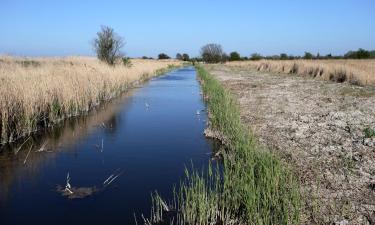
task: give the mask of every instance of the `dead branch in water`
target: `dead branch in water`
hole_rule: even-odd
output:
[[[66,179],[66,183],[65,187],[63,187],[59,185],[57,187],[57,191],[61,193],[62,195],[67,197],[70,199],[75,199],[84,198],[92,195],[98,192],[103,190],[116,180],[122,173],[118,168],[117,170],[106,179],[99,188],[97,186],[85,187],[77,187],[71,186],[70,181],[71,179],[69,171]]]

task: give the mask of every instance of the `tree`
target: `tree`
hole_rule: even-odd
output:
[[[158,59],[161,59],[159,60],[164,59],[170,59],[170,58],[167,54],[163,53],[161,53],[158,55]]]
[[[237,61],[241,60],[241,57],[239,53],[235,51],[233,52],[231,52],[230,55],[229,60],[232,61]]]
[[[208,44],[202,47],[201,50],[201,55],[204,62],[209,63],[217,63],[222,62],[224,57],[222,56],[224,55],[223,52],[221,45],[211,43],[213,44]]]
[[[366,59],[370,57],[370,52],[361,48],[357,51],[357,58],[360,59]]]
[[[93,42],[93,46],[99,60],[103,61],[109,64],[110,65],[114,65],[117,59],[122,58],[123,54],[121,53],[121,49],[125,44],[124,39],[114,32],[113,28],[106,26],[101,26],[101,31],[97,32],[97,36],[94,40]]]
[[[179,53],[176,54],[176,59],[181,60],[183,60],[183,56]]]
[[[288,59],[288,55],[285,53],[281,53],[280,55],[280,59],[283,60],[287,60]]]
[[[185,61],[189,61],[190,59],[189,55],[186,53],[185,52],[182,56],[182,60]]]
[[[261,55],[257,53],[253,53],[250,58],[250,60],[261,60],[263,58],[262,55]]]
[[[313,59],[314,56],[309,52],[305,52],[305,54],[303,58],[306,59]]]

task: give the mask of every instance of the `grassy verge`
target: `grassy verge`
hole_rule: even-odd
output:
[[[282,224],[300,224],[300,198],[298,182],[288,168],[275,156],[267,150],[257,145],[256,141],[248,129],[241,123],[239,110],[236,102],[229,92],[222,87],[220,83],[201,66],[197,66],[210,116],[210,126],[221,133],[225,138],[228,150],[223,153],[223,163],[221,171],[210,166],[207,171],[186,170],[186,177],[174,193],[174,199],[168,206],[157,193],[153,198],[153,206],[151,218],[144,221],[149,224]]]
[[[172,61],[143,60],[133,59],[131,67],[122,65],[110,66],[94,58],[88,57],[42,58],[27,59],[14,57],[0,57],[0,144],[10,143],[43,129],[57,124],[66,118],[84,114],[102,103],[118,96],[131,87],[156,75],[160,75],[178,66],[182,66],[182,62]]]

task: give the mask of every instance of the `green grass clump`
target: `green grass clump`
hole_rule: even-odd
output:
[[[214,169],[210,165],[208,172],[186,171],[186,177],[175,194],[175,198],[171,205],[168,216],[163,215],[164,208],[160,207],[162,199],[154,196],[154,204],[150,224],[169,224],[173,220],[173,224],[300,224],[300,208],[301,202],[298,182],[289,169],[274,155],[269,151],[259,146],[251,133],[241,122],[239,110],[236,102],[229,92],[222,87],[220,83],[201,66],[196,66],[201,80],[203,91],[206,96],[210,117],[210,123],[211,127],[218,130],[225,136],[228,149],[223,155],[223,162],[222,169]],[[170,211],[175,212],[172,217]]]
[[[364,129],[365,138],[371,138],[375,136],[375,130],[371,129],[373,128],[367,127]]]

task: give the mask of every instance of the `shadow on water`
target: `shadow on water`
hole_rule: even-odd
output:
[[[153,79],[140,88],[131,91],[119,98],[103,105],[85,116],[69,119],[59,125],[44,132],[26,139],[14,145],[3,146],[0,150],[0,224],[55,224],[78,223],[101,224],[105,223],[118,224],[134,224],[134,214],[149,216],[151,202],[150,194],[156,190],[165,197],[171,197],[171,188],[179,183],[180,179],[184,177],[184,168],[192,162],[196,168],[207,166],[214,148],[219,148],[210,140],[203,137],[203,131],[206,125],[207,116],[200,94],[200,89],[194,68],[190,67],[181,69]],[[66,189],[68,183],[74,195],[67,194]],[[201,112],[198,116],[197,111]]]

